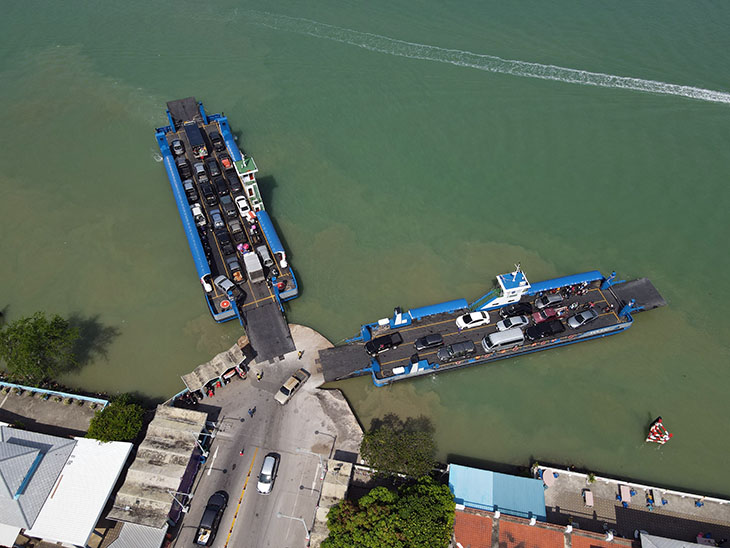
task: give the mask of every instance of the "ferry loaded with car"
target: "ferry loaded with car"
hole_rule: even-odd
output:
[[[360,333],[345,344],[319,352],[326,382],[370,373],[376,386],[429,374],[503,359],[620,333],[632,326],[636,312],[665,306],[664,300],[648,279],[642,278],[630,281],[617,281],[615,273],[605,278],[598,270],[547,280],[532,285],[518,264],[513,272],[497,276],[495,288],[469,305],[465,298],[406,311],[396,307],[392,316],[361,326]]]
[[[258,169],[253,159],[245,154],[236,142],[226,117],[221,114],[207,115],[202,104],[192,97],[167,103],[167,114],[169,125],[156,129],[156,138],[203,290],[208,309],[217,323],[238,318],[243,325],[247,310],[274,303],[283,314],[283,303],[298,296],[297,281],[271,219],[265,210],[256,178]]]

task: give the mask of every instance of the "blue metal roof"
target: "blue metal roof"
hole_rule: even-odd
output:
[[[285,253],[284,247],[281,243],[270,218],[265,210],[262,210],[256,213],[259,223],[273,253]]]
[[[534,295],[540,292],[553,290],[559,288],[582,283],[588,283],[603,279],[603,276],[600,271],[594,270],[595,271],[586,272],[544,281],[533,284],[526,294],[530,295]]]
[[[506,290],[517,288],[527,284],[527,280],[525,276],[520,270],[516,272],[499,275],[499,277]]]
[[[177,205],[198,275],[201,278],[206,275],[210,274],[210,267],[207,261],[193,217],[191,210],[184,192],[180,178],[164,133],[158,132],[156,136],[160,150]]]
[[[468,302],[464,299],[455,300],[409,310],[408,314],[414,320],[441,313],[449,313],[464,309],[468,309]]]
[[[462,504],[469,507],[491,511],[498,510],[502,513],[524,518],[534,517],[541,521],[546,521],[546,513],[543,482],[539,480],[503,474],[459,465],[451,464],[449,468],[449,487],[454,495],[456,504]]]
[[[226,116],[222,116],[216,119],[219,124],[222,138],[225,140],[228,150],[234,162],[240,161],[242,158],[238,145],[236,143],[227,120]]]

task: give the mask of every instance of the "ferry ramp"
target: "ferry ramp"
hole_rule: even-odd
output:
[[[243,310],[246,327],[246,331],[251,345],[256,353],[256,361],[260,363],[273,360],[295,350],[295,346],[287,323],[278,305],[274,301],[256,307]]]
[[[370,366],[370,359],[365,350],[363,344],[350,344],[324,349],[319,351],[319,358],[325,382],[329,382],[357,376],[365,374]]]
[[[646,311],[665,306],[667,303],[648,278],[643,277],[633,280],[617,284],[609,288],[623,304],[627,304],[632,298],[636,301],[636,305],[643,308],[634,312]]]

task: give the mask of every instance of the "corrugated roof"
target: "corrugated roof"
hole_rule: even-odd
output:
[[[449,470],[449,487],[454,494],[456,503],[475,508],[492,511],[497,510],[503,513],[526,518],[533,517],[544,522],[546,517],[543,482],[539,480],[508,475],[459,465],[451,464]]]
[[[195,448],[198,436],[205,426],[207,418],[206,413],[160,405],[157,410],[124,481],[115,498],[112,509],[107,518],[114,520],[137,524],[159,529],[165,525],[172,503],[172,492],[176,492]]]
[[[641,548],[694,548],[702,545],[695,543],[665,538],[657,536],[642,533],[640,536],[641,544]]]
[[[30,471],[33,464],[40,453],[38,449],[10,443],[4,443],[0,445],[0,498],[7,499],[13,499]]]
[[[77,438],[75,446],[32,528],[26,533],[34,537],[81,546],[85,545],[96,524],[132,449],[132,443],[112,442],[103,443],[93,439]]]
[[[195,391],[200,389],[209,382],[222,376],[225,372],[242,363],[245,358],[238,344],[235,344],[232,348],[217,355],[208,362],[200,365],[190,373],[182,376],[182,380],[190,391]],[[248,342],[247,337],[245,343],[241,346],[245,346]]]
[[[109,546],[109,548],[158,548],[162,545],[167,529],[167,524],[161,528],[154,528],[132,523],[124,523],[118,537]]]
[[[27,483],[22,493],[17,498],[0,496],[0,523],[28,529],[32,526],[76,444],[76,441],[2,426],[0,430],[0,446],[6,445],[6,456],[14,453],[18,455],[28,450],[41,457],[34,471],[30,469],[20,470],[20,462],[12,458],[0,462],[0,476],[4,476],[6,483],[3,493],[8,494],[13,485],[18,485],[18,477],[21,482],[27,477]],[[27,458],[23,462],[27,465]]]

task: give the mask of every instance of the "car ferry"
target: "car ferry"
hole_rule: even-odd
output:
[[[429,374],[485,363],[620,333],[633,326],[634,313],[666,305],[664,300],[648,279],[642,278],[628,282],[616,279],[615,272],[606,278],[598,270],[532,283],[517,264],[514,271],[497,276],[494,289],[470,304],[464,298],[402,312],[401,308],[395,308],[392,316],[361,326],[359,334],[340,346],[320,351],[320,360],[326,382],[370,373],[376,386]]]
[[[156,129],[156,138],[202,287],[207,306],[216,322],[224,322],[237,318],[243,324],[246,311],[274,302],[283,313],[282,303],[298,296],[297,281],[271,219],[265,210],[256,179],[258,169],[254,160],[240,149],[234,138],[226,117],[221,114],[206,114],[203,104],[190,97],[166,103],[169,125]]]

